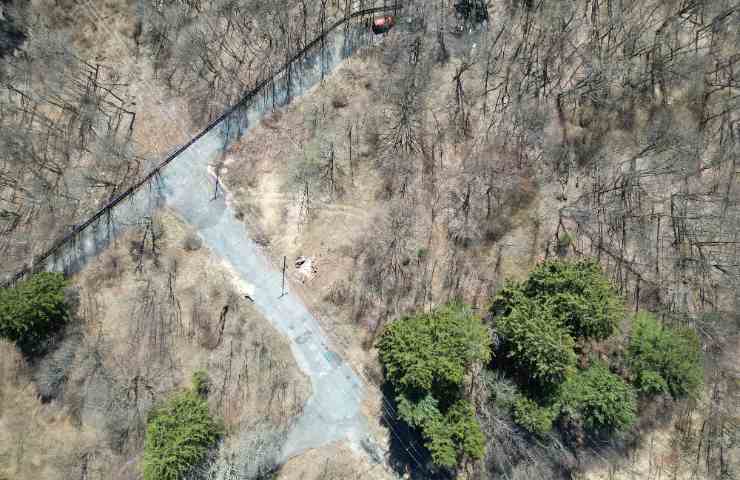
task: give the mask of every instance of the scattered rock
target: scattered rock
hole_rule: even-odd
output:
[[[191,252],[199,250],[202,246],[203,243],[201,238],[195,234],[188,234],[183,242],[183,247],[186,251]]]
[[[318,272],[313,258],[304,256],[299,256],[295,262],[295,267],[297,270],[297,274],[298,278],[302,283],[306,283],[312,279]]]
[[[384,459],[384,453],[382,449],[373,441],[371,437],[367,437],[360,440],[361,446],[368,454],[373,462],[377,464],[382,463]],[[405,476],[404,478],[409,478]]]
[[[332,100],[332,106],[336,109],[341,109],[346,107],[350,104],[346,95],[340,93],[335,95]]]
[[[254,285],[246,282],[242,282],[239,287],[239,290],[242,297],[251,302],[254,303]]]

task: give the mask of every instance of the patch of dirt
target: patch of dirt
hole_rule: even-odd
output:
[[[314,211],[307,220],[295,195],[299,193],[290,182],[291,169],[302,158],[304,149],[313,139],[313,121],[325,122],[319,129],[337,131],[352,123],[359,136],[357,125],[371,102],[371,93],[360,85],[373,69],[367,62],[353,59],[348,65],[342,66],[325,80],[325,87],[315,88],[284,109],[267,117],[230,151],[225,164],[224,181],[232,195],[235,209],[244,213],[244,220],[268,248],[275,264],[281,267],[283,254],[287,258],[293,280],[290,289],[303,298],[356,372],[362,373],[366,364],[375,360],[362,348],[365,332],[347,318],[347,312],[334,309],[323,300],[334,283],[345,278],[353,266],[347,252],[371,229],[374,217],[382,214],[384,206],[375,200],[375,192],[379,183],[365,157],[355,145],[353,172],[357,179],[353,187],[339,196],[316,195]],[[312,257],[318,271],[308,279],[292,266],[299,256]],[[338,110],[330,105],[338,88],[353,89],[347,105]],[[348,152],[337,141],[335,154],[342,165],[344,178],[349,181]]]
[[[357,479],[378,480],[388,480],[396,478],[385,470],[382,465],[369,463],[365,456],[361,456],[342,443],[335,443],[322,448],[308,451],[288,461],[280,470],[276,480],[353,480]]]

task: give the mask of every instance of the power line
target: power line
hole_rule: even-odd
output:
[[[326,36],[338,28],[356,18],[387,11],[387,7],[374,7],[354,12],[335,22],[295,54],[278,69],[258,83],[235,104],[229,108],[186,143],[178,148],[147,174],[133,185],[117,196],[85,221],[53,244],[50,248],[33,259],[30,266],[24,268],[7,280],[1,283],[0,287],[6,288],[16,283],[46,260],[56,254],[61,248],[74,241],[77,236],[127,198],[134,194],[143,186],[159,175],[162,169],[174,160],[238,109],[245,105],[259,94],[268,85],[284,72],[288,70],[314,47],[324,40]],[[91,2],[87,1],[79,5],[86,7],[99,21],[103,18]],[[109,29],[103,21],[96,22],[122,45],[125,46],[118,33]]]
[[[54,248],[59,248],[70,239],[93,223],[102,212],[112,209],[122,200],[132,194],[154,177],[167,165],[214,128],[222,122],[238,108],[254,97],[274,79],[304,55],[324,37],[343,24],[349,24],[353,19],[375,13],[387,11],[390,6],[382,6],[357,11],[338,21],[305,47],[268,78],[259,83],[254,89],[249,92],[237,103],[212,122],[197,135],[170,155],[138,183],[125,192],[108,205],[54,247],[43,257],[38,262],[42,261],[53,253]],[[399,442],[413,460],[425,473],[429,472],[419,459],[422,455],[417,449],[414,443],[407,444],[398,432],[393,424],[393,420],[398,418],[397,413],[392,404],[383,392],[381,387],[372,380],[363,375],[352,362],[344,361],[353,368],[364,382],[373,385],[381,395],[383,412],[388,418],[387,425],[392,434]],[[98,22],[121,45],[126,47],[118,32],[112,31],[102,22]],[[83,3],[99,21],[102,17],[91,2]],[[393,4],[393,9],[396,13],[400,3],[396,0]],[[358,401],[362,400],[355,392],[350,390],[349,393],[355,396]],[[172,116],[167,113],[172,121]]]
[[[200,139],[225,120],[239,108],[246,104],[259,94],[272,81],[298,61],[330,33],[343,24],[348,24],[354,19],[392,9],[397,12],[400,2],[394,1],[392,6],[374,7],[354,12],[333,24],[298,52],[279,69],[263,80],[243,96],[241,100],[228,109],[187,142],[170,154],[152,170],[135,184],[115,198],[86,221],[74,228],[72,232],[56,242],[52,247],[35,259],[30,267],[19,272],[10,280],[5,282],[5,287],[20,279],[35,267],[50,257],[104,215],[115,208],[121,202],[135,193],[143,186],[160,174],[161,170],[192,146],[196,145]],[[389,417],[387,425],[392,434],[396,438],[420,469],[429,472],[419,459],[422,455],[413,443],[406,443],[393,424],[393,420],[398,418],[397,413],[379,385],[356,370],[359,377],[376,388],[381,395],[383,413]],[[79,5],[86,8],[96,22],[103,29],[124,48],[126,47],[118,32],[112,30],[102,21],[102,17],[92,2],[88,1]],[[170,120],[174,120],[171,113],[161,110]],[[351,362],[344,360],[344,362],[356,369],[355,365]],[[350,390],[349,393],[355,395],[357,399],[362,400],[355,392]],[[144,82],[152,90],[152,84]],[[159,150],[160,143],[155,143]]]

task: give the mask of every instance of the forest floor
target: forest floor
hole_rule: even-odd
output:
[[[205,247],[192,229],[166,210],[155,215],[151,224],[132,228],[72,279],[79,292],[78,320],[69,326],[62,342],[38,364],[29,365],[3,345],[0,394],[4,408],[0,414],[0,449],[7,478],[79,478],[77,455],[92,452],[86,466],[92,478],[136,478],[143,441],[146,411],[178,389],[189,387],[192,371],[206,369],[213,385],[209,400],[215,412],[224,418],[229,433],[248,429],[257,420],[267,422],[273,430],[286,431],[303,408],[312,388],[294,360],[288,343],[252,305],[240,298],[229,269]]]
[[[137,113],[132,135],[139,155],[161,161],[170,151],[186,142],[199,130],[190,120],[188,104],[186,98],[180,98],[169,93],[167,87],[158,75],[150,56],[138,46],[134,36],[137,2],[132,0],[95,2],[91,1],[76,2],[71,6],[61,3],[50,17],[55,19],[54,29],[70,32],[72,44],[80,50],[90,62],[102,65],[103,82],[119,83],[125,87],[124,96],[125,106]]]
[[[204,242],[216,248],[221,259],[211,259],[193,267],[168,249],[170,238],[169,229],[188,231],[189,237],[195,235],[194,231],[169,214],[157,219],[158,226],[147,225],[126,234],[116,241],[116,245],[92,261],[74,280],[81,291],[85,318],[101,316],[106,321],[97,325],[99,336],[106,339],[105,348],[115,363],[147,371],[133,377],[138,400],[140,378],[150,374],[169,379],[167,384],[146,383],[147,392],[156,391],[158,395],[186,386],[193,370],[204,367],[216,370],[214,383],[222,386],[216,407],[234,429],[242,428],[241,419],[250,410],[237,407],[239,392],[228,392],[233,389],[251,391],[242,378],[246,371],[238,371],[236,386],[230,384],[232,369],[248,368],[246,357],[242,368],[235,364],[233,346],[250,342],[251,334],[236,339],[230,332],[228,318],[242,309],[267,315],[290,341],[293,354],[302,370],[310,376],[314,394],[306,404],[307,385],[298,379],[283,357],[269,358],[270,368],[264,369],[272,383],[269,391],[259,393],[268,409],[277,406],[288,412],[304,411],[284,450],[288,456],[341,439],[347,439],[354,448],[367,448],[366,436],[384,437],[376,412],[380,399],[367,399],[362,393],[362,383],[329,346],[318,325],[297,294],[279,296],[277,271],[268,262],[252,263],[262,259],[254,243],[247,252],[242,244],[250,241],[240,225],[231,212],[227,212],[229,229],[194,221],[202,239],[189,238],[190,243]],[[155,161],[193,135],[185,101],[170,98],[159,84],[149,62],[134,62],[130,19],[136,2],[106,2],[101,4],[83,4],[71,12],[57,12],[70,22],[78,21],[82,28],[74,29],[72,41],[98,62],[115,67],[121,81],[131,86],[125,103],[139,111],[133,134],[139,153]],[[149,244],[150,253],[131,251],[128,259],[124,249],[134,249],[132,237],[143,236],[142,245],[157,227],[162,229],[158,244]],[[154,369],[147,349],[160,353],[168,366]],[[255,307],[243,298],[244,285],[255,286]],[[97,410],[85,423],[97,425],[105,421]],[[205,191],[203,213],[214,221],[207,198],[211,192]],[[98,37],[98,29],[105,32],[105,41],[91,44],[88,39]],[[193,349],[178,340],[184,335],[189,342],[203,343]],[[219,349],[218,360],[208,351],[214,341]],[[210,236],[208,230],[226,235],[225,242]],[[269,412],[252,412],[255,418],[270,418]],[[183,291],[192,304],[189,308],[181,304]],[[149,272],[147,267],[161,269],[165,277]],[[202,272],[215,272],[219,274],[203,279]],[[207,172],[203,169],[200,181],[207,180]],[[273,376],[273,367],[284,371]]]
[[[320,392],[324,407],[304,412],[305,432],[319,432],[328,422],[339,426],[313,438],[294,438],[293,450],[303,453],[288,460],[278,478],[386,478],[382,468],[375,467],[353,447],[334,441],[356,428],[343,424],[344,416],[379,440],[390,434],[381,424],[384,400],[377,386],[383,379],[373,342],[376,332],[373,318],[394,318],[416,308],[429,308],[446,300],[448,272],[442,268],[457,269],[464,298],[483,309],[493,288],[505,278],[521,278],[538,261],[557,228],[560,186],[553,182],[540,185],[531,201],[513,214],[503,238],[488,247],[454,252],[448,248],[447,232],[421,209],[411,209],[412,223],[405,253],[425,290],[418,301],[383,311],[375,309],[383,300],[359,310],[347,297],[355,295],[347,285],[362,284],[368,261],[362,251],[392,242],[387,218],[394,205],[384,199],[385,179],[379,171],[373,139],[362,136],[384,108],[386,66],[378,49],[343,63],[325,82],[266,118],[229,152],[220,173],[229,193],[229,205],[204,205],[193,228],[167,212],[156,219],[154,229],[162,233],[157,246],[142,243],[144,225],[126,235],[74,279],[80,289],[85,348],[102,352],[105,369],[117,387],[140,401],[123,409],[132,416],[172,390],[187,385],[190,372],[207,364],[223,390],[210,401],[232,429],[248,428],[247,418],[266,417],[282,430],[295,421],[311,392]],[[63,394],[44,404],[35,398],[39,375],[46,367],[25,365],[7,344],[0,344],[0,404],[10,406],[0,413],[0,464],[7,466],[0,478],[73,478],[63,459],[110,441],[95,391],[101,384],[84,380],[88,366],[72,363]],[[127,103],[138,112],[134,136],[142,154],[157,160],[193,135],[186,99],[173,97],[157,79],[147,55],[135,56],[131,21],[136,1],[90,3],[84,11],[75,41],[103,64],[115,65],[124,82],[131,83]],[[692,466],[696,453],[680,446],[687,437],[686,425],[678,415],[645,435],[640,447],[626,458],[609,458],[586,469],[584,479],[618,479],[703,478]],[[336,190],[324,186],[303,198],[301,168],[309,156],[324,162],[330,149],[336,157]],[[136,457],[101,446],[91,468],[133,472]],[[453,91],[454,64],[436,70],[433,81],[438,92]],[[278,299],[279,270],[286,256],[290,274],[289,297]],[[445,165],[450,178],[459,173],[463,152],[444,151]],[[228,227],[202,244],[195,229],[209,230],[225,216]],[[299,256],[311,257],[317,272],[306,278],[293,265]],[[244,281],[258,292],[256,305],[243,301]],[[367,386],[362,397],[352,393],[359,376]],[[705,418],[692,418],[691,434],[707,423]],[[440,93],[438,111],[450,108],[449,99]],[[329,385],[348,386],[343,396],[335,396]],[[740,349],[734,348],[726,358],[740,358]],[[162,356],[156,363],[147,363],[154,352]],[[446,199],[435,199],[444,213]],[[226,378],[240,379],[227,388]],[[729,360],[727,372],[738,369]],[[142,439],[131,432],[132,444]],[[351,128],[355,139],[345,141]],[[413,202],[429,202],[420,195]],[[331,418],[320,417],[328,408]],[[294,330],[308,321],[310,327]]]
[[[383,380],[373,340],[375,336],[373,318],[387,313],[353,306],[357,298],[348,285],[363,283],[362,251],[369,243],[381,244],[394,234],[385,220],[393,205],[384,199],[384,184],[373,139],[361,136],[389,105],[384,103],[388,63],[383,63],[383,53],[376,49],[357,56],[340,66],[319,85],[286,107],[268,116],[228,152],[220,175],[233,197],[233,206],[277,265],[285,258],[296,280],[300,281],[299,291],[355,369],[377,385]],[[514,212],[501,239],[488,249],[469,249],[464,255],[469,274],[463,296],[477,306],[486,306],[488,288],[507,279],[521,279],[542,258],[549,243],[557,240],[559,209],[579,193],[578,179],[572,179],[564,189],[553,177],[549,182],[537,185],[536,195],[520,210]],[[638,447],[627,455],[611,454],[584,466],[582,479],[658,479],[670,474],[674,478],[703,478],[701,470],[693,467],[695,452],[682,448],[680,438],[686,440],[686,423],[677,410],[671,417],[646,429]],[[422,218],[411,205],[412,228],[404,233],[413,266],[414,254],[423,250],[428,258],[439,259],[439,264],[453,263],[444,230]],[[390,313],[393,318],[416,308],[427,308],[445,301],[442,268],[435,279],[433,266],[429,289],[422,302]],[[305,169],[319,166],[327,177],[326,159],[330,154],[336,158],[333,167],[337,186],[332,189],[322,179],[312,184],[310,197],[303,193]],[[432,90],[441,92],[453,89],[445,84],[454,74],[453,64],[435,69]],[[292,265],[301,256],[312,258],[316,273],[307,278]],[[451,149],[445,152],[445,167],[454,177],[461,153]],[[382,402],[374,399],[369,417],[382,418]],[[694,428],[707,420],[696,413],[692,418]],[[553,121],[545,135],[559,135]],[[428,278],[428,267],[417,277],[421,284]],[[445,97],[441,95],[433,97],[445,109]],[[726,353],[726,359],[738,358],[738,351]],[[419,201],[411,190],[409,204]],[[434,112],[436,106],[428,106],[428,112]],[[704,396],[699,402],[712,402]],[[348,137],[351,129],[356,137]]]

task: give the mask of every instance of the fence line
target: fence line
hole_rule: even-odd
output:
[[[38,267],[68,244],[73,241],[84,231],[104,216],[109,214],[115,207],[138,191],[152,180],[157,178],[165,167],[204,136],[220,124],[237,110],[245,105],[283,73],[287,71],[290,76],[289,69],[312,49],[325,39],[327,35],[354,19],[374,14],[392,11],[397,12],[402,6],[403,1],[395,0],[391,6],[384,0],[384,6],[368,8],[353,12],[332,24],[295,54],[279,68],[258,83],[237,102],[221,114],[187,142],[171,153],[145,176],[105,205],[83,223],[74,227],[72,231],[58,240],[48,249],[35,257],[30,264],[0,284],[1,288],[12,287],[19,281],[29,274],[35,273]],[[290,94],[288,93],[286,104],[290,102]]]

